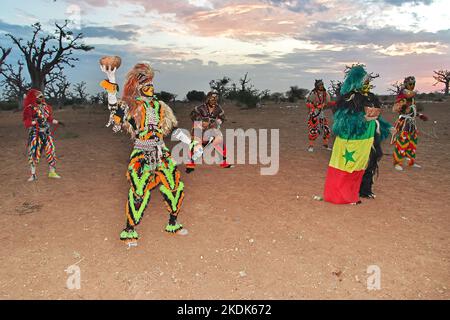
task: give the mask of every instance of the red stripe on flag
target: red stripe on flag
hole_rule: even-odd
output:
[[[345,204],[354,203],[359,201],[359,192],[361,183],[365,170],[361,170],[350,173],[332,167],[328,167],[327,175],[325,183],[324,200],[336,204]]]

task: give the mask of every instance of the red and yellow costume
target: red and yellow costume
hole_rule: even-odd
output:
[[[328,121],[324,113],[324,109],[329,106],[334,106],[335,102],[331,101],[331,97],[324,87],[323,80],[316,80],[315,84],[315,88],[311,91],[306,100],[306,105],[309,109],[308,118],[308,130],[309,146],[308,150],[312,152],[313,148],[314,142],[321,133],[323,136],[323,144],[325,148],[328,148],[328,142],[331,132]]]
[[[399,94],[397,95],[396,102],[393,108],[394,112],[399,113],[399,117],[395,124],[396,133],[393,137],[392,142],[395,146],[394,153],[393,152],[394,165],[397,170],[402,170],[402,167],[404,158],[408,158],[408,165],[420,167],[415,163],[419,131],[416,124],[416,116],[423,120],[427,120],[426,116],[417,112],[417,108],[415,102],[415,93],[414,89],[415,85],[415,78],[411,76],[406,78],[405,78],[403,86]]]

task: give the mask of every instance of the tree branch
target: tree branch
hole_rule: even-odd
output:
[[[0,57],[0,69],[1,71],[1,67],[9,54],[10,54],[11,50],[11,48],[6,49],[2,47],[0,47],[0,49],[2,52],[1,56]]]

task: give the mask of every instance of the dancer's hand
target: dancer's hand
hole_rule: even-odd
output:
[[[202,148],[202,143],[198,140],[196,139],[198,138],[194,138],[194,140],[192,142],[191,146],[191,150],[192,154],[194,154],[199,150]]]
[[[221,119],[216,119],[214,127],[218,129],[221,127],[222,121]]]
[[[32,120],[34,121],[31,121],[31,125],[34,125],[32,126],[36,125],[36,121]]]
[[[381,108],[371,107],[365,107],[365,109],[366,117],[373,118],[377,118],[381,113]]]
[[[366,122],[367,121],[377,120],[378,118],[378,116],[373,116],[371,117],[367,115],[365,115]]]
[[[118,68],[113,68],[110,66],[108,66],[100,65],[101,71],[105,73],[107,75],[109,82],[114,83],[116,83],[115,73],[117,69]]]

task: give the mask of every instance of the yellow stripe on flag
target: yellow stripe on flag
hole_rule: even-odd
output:
[[[348,140],[337,137],[335,140],[329,166],[351,173],[355,171],[365,170],[367,166],[371,148],[375,139],[372,137],[368,139],[358,140]]]

